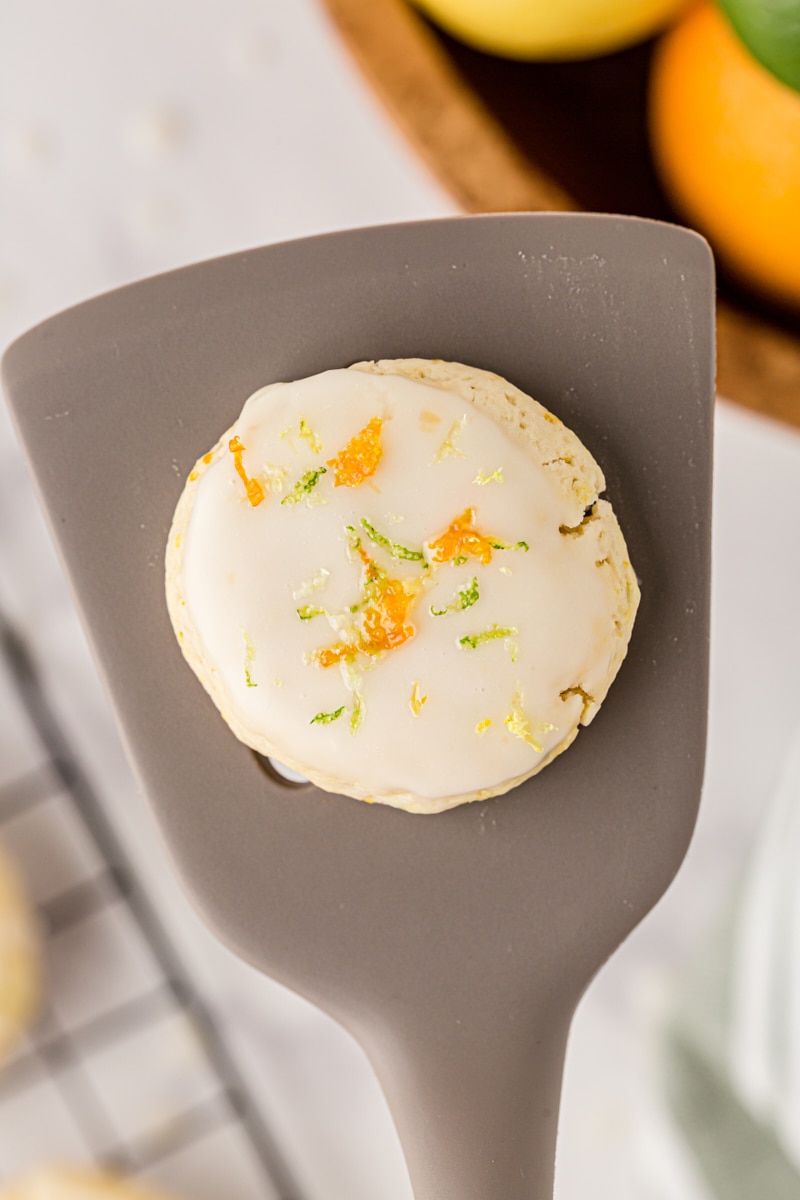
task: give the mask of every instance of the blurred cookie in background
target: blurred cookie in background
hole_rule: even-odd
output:
[[[42,963],[39,935],[34,916],[20,877],[4,850],[0,845],[0,1065],[12,1049],[18,1039],[32,1023],[37,1013],[42,989]]]
[[[0,1200],[169,1200],[164,1195],[116,1175],[88,1168],[47,1167],[37,1169],[12,1182],[0,1187]]]

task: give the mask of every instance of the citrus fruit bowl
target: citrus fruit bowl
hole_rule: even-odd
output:
[[[325,0],[326,6],[370,84],[427,165],[465,212],[561,210],[573,209],[643,216],[699,227],[709,236],[718,258],[718,387],[727,398],[795,425],[800,425],[800,304],[745,277],[727,243],[742,244],[733,212],[733,233],[717,245],[712,230],[702,229],[702,215],[682,207],[680,178],[668,192],[654,154],[649,112],[654,68],[667,40],[660,33],[614,53],[568,61],[524,61],[483,52],[442,31],[405,0]],[[775,227],[771,252],[778,274],[786,270]],[[730,180],[719,178],[717,195],[731,194]],[[703,149],[698,145],[694,162],[702,167]],[[739,217],[749,201],[742,195]]]

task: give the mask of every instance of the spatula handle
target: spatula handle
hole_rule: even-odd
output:
[[[367,1047],[392,1110],[408,1166],[415,1200],[552,1200],[558,1111],[569,1022],[559,1018],[535,1031],[521,1030],[513,1017],[499,1013],[492,1027],[483,1031],[465,1030],[454,1022],[448,1039],[420,1036],[407,1040],[384,1036],[377,1045]]]

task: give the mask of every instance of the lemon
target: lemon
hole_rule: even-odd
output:
[[[646,37],[662,27],[679,11],[686,7],[686,0],[414,0],[420,9],[449,33],[481,50],[519,59],[561,59],[584,58],[611,52]]]

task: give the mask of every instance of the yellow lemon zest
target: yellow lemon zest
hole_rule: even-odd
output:
[[[536,753],[543,753],[543,745],[534,737],[534,733],[546,733],[552,731],[557,727],[548,722],[533,722],[524,711],[524,695],[518,688],[512,699],[512,711],[504,718],[504,723],[514,737],[518,737],[533,748]]]
[[[267,489],[271,492],[276,493],[280,493],[285,486],[288,475],[288,468],[268,462],[264,464],[263,472],[264,480]]]
[[[438,464],[448,457],[465,457],[465,452],[456,445],[456,440],[460,435],[466,423],[466,414],[462,414],[451,426],[444,441],[441,444],[434,457],[434,462]]]
[[[414,716],[418,716],[422,707],[428,699],[428,694],[420,695],[420,686],[418,681],[414,681],[412,692],[409,704],[412,712]]]
[[[305,418],[301,418],[299,424],[299,436],[308,442],[309,447],[313,453],[317,454],[321,453],[323,449],[323,445],[320,439],[306,421]]]
[[[472,483],[482,486],[494,481],[500,483],[504,482],[502,468],[498,468],[490,474],[485,474],[479,471]]]

